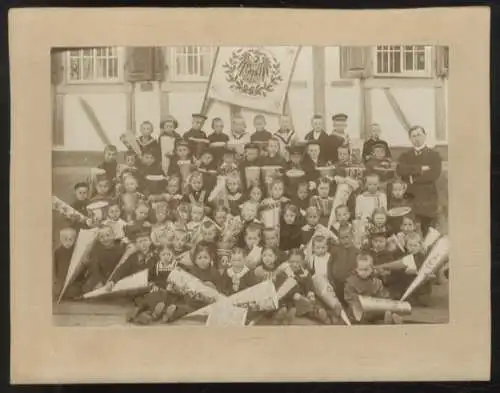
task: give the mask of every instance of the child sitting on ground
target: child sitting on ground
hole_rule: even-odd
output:
[[[349,311],[351,314],[351,320],[355,321],[353,309],[357,306],[358,296],[365,296],[385,299],[389,299],[389,293],[383,284],[381,280],[374,275],[373,260],[371,256],[367,254],[360,254],[357,258],[357,262],[355,270],[346,281],[344,296],[345,300],[349,306]],[[400,316],[389,311],[385,311],[383,322],[387,324],[399,324],[403,321]],[[356,322],[363,324],[375,324],[380,323],[380,318],[376,317],[364,316],[361,320]]]

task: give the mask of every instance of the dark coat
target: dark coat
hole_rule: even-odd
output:
[[[99,283],[104,284],[118,263],[125,250],[124,246],[117,241],[112,247],[104,247],[101,243],[97,242],[93,248],[89,256],[89,278],[86,284],[92,289]]]
[[[412,149],[404,153],[399,157],[397,169],[397,174],[409,183],[407,193],[413,197],[413,208],[416,215],[428,217],[436,217],[438,210],[438,195],[436,183],[441,174],[442,166],[442,159],[438,152],[426,147],[421,153],[417,153]],[[421,166],[429,166],[430,170],[423,172]]]
[[[306,134],[304,139],[307,141],[317,140],[320,144],[320,159],[328,161],[330,159],[326,158],[329,157],[330,153],[329,148],[329,144],[330,140],[328,135],[325,131],[321,131],[318,138],[314,138],[314,133],[312,130]]]
[[[288,224],[281,220],[280,229],[280,249],[287,251],[295,248],[299,248],[301,244],[302,237],[302,233],[301,226],[297,216],[296,223],[292,224]]]
[[[373,151],[373,147],[377,144],[381,144],[384,145],[385,150],[386,158],[391,158],[391,152],[388,143],[385,141],[379,139],[375,140],[371,138],[367,140],[366,140],[363,145],[362,156],[364,162],[368,161]]]

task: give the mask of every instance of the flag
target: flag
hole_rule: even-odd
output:
[[[300,50],[299,46],[277,46],[275,47],[220,47],[216,56],[206,96],[207,99],[212,99],[254,110],[277,114],[283,114],[285,101],[297,58]]]

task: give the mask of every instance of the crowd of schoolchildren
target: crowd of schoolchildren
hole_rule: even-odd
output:
[[[64,294],[63,299],[77,299],[87,292],[103,287],[111,291],[117,282],[145,268],[149,269],[150,292],[134,297],[134,307],[127,317],[129,321],[141,324],[172,321],[202,306],[169,288],[167,277],[173,268],[181,268],[224,295],[230,295],[266,280],[272,280],[278,286],[291,275],[299,284],[281,300],[271,319],[277,324],[292,324],[295,317],[304,315],[325,324],[339,324],[339,310],[328,309],[315,292],[311,277],[319,274],[327,278],[343,308],[347,311],[357,295],[399,299],[414,277],[410,271],[387,271],[377,267],[412,253],[418,268],[427,256],[420,227],[409,209],[407,214],[395,217],[388,215],[390,208],[411,207],[412,201],[406,194],[407,185],[397,174],[391,162],[391,151],[387,143],[381,139],[380,128],[374,124],[358,158],[353,154],[345,128],[347,116],[340,114],[333,116],[334,130],[329,134],[324,131],[324,119],[316,114],[311,120],[312,130],[299,142],[287,116],[280,118],[280,129],[273,133],[266,129],[266,118],[259,114],[254,119],[255,132],[248,132],[244,118],[233,119],[229,132],[220,118],[211,119],[212,132],[208,135],[202,130],[207,118],[197,113],[192,117],[192,128],[181,136],[177,131],[178,122],[171,116],[162,123],[159,138],[153,138],[154,126],[149,122],[142,123],[137,140],[140,156],[132,148],[125,152],[123,162],[117,163],[118,149],[112,145],[105,146],[103,161],[96,176],[74,184],[74,200],[70,205],[85,217],[89,217],[88,205],[100,201],[105,202],[102,216],[83,221],[74,216],[60,232],[60,244],[54,254],[54,297],[58,297],[62,289],[77,236],[82,228],[99,227],[97,239],[86,259],[85,266]],[[433,282],[428,282],[409,299],[412,304],[428,306]],[[165,161],[159,139],[165,136],[175,141],[173,151]],[[389,313],[384,319],[386,323],[402,322],[397,316]],[[341,185],[351,193],[342,199],[337,192]],[[351,180],[357,181],[358,187],[346,188]]]

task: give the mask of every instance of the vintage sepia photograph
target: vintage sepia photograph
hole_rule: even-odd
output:
[[[52,267],[52,321],[55,326],[254,326],[323,325],[339,326],[449,323],[449,308],[448,167],[448,46],[414,44],[351,46],[174,46],[52,47],[51,56],[52,162]]]

